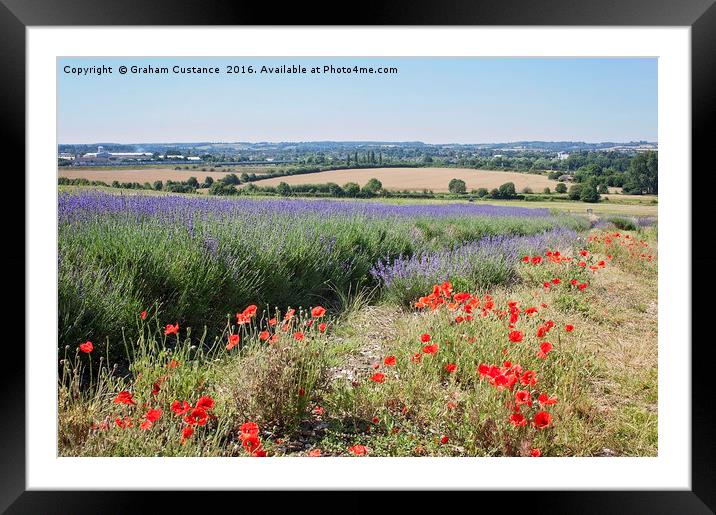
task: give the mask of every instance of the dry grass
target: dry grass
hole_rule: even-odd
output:
[[[123,168],[58,168],[58,177],[73,179],[83,178],[92,181],[102,181],[110,185],[113,181],[125,182],[152,183],[158,180],[165,181],[169,180],[178,181],[185,181],[191,177],[195,177],[201,182],[207,177],[211,177],[215,180],[221,179],[228,174],[233,173],[239,175],[244,172],[249,173],[265,173],[268,169],[256,167],[230,167],[214,168],[214,172],[208,171],[211,165],[203,165],[195,169],[184,170],[182,165],[182,170],[176,170],[172,167],[159,168],[153,167]],[[200,169],[206,168],[207,172]]]
[[[338,170],[266,179],[254,183],[259,186],[277,186],[281,181],[291,185],[302,184],[319,184],[333,182],[342,185],[349,182],[355,182],[362,186],[372,178],[380,179],[384,189],[395,191],[410,190],[414,191],[431,190],[435,192],[448,192],[448,182],[454,178],[464,180],[468,190],[480,188],[494,189],[507,182],[513,182],[518,192],[527,186],[535,192],[542,192],[545,187],[549,187],[553,190],[557,183],[543,175],[512,172],[454,168],[373,168],[369,169],[356,169]]]

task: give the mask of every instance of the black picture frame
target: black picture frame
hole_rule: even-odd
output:
[[[552,513],[712,513],[716,509],[713,419],[712,368],[707,349],[712,346],[709,327],[701,319],[712,308],[698,298],[710,289],[708,273],[716,264],[713,254],[704,248],[712,221],[703,195],[713,195],[716,175],[707,165],[707,155],[713,152],[708,129],[716,115],[716,7],[713,0],[591,0],[577,4],[572,0],[529,1],[517,0],[483,3],[467,0],[440,2],[393,0],[384,4],[363,3],[348,16],[335,16],[336,3],[283,4],[280,9],[269,3],[210,2],[195,0],[155,0],[150,3],[136,0],[0,0],[0,61],[3,74],[1,99],[5,149],[25,149],[25,76],[26,28],[31,26],[150,25],[342,25],[347,21],[357,25],[420,25],[671,26],[691,26],[692,62],[692,170],[692,210],[692,341],[670,343],[691,346],[692,368],[692,489],[688,491],[605,491],[525,492],[503,493],[480,493],[483,503],[488,497],[513,506],[540,506]],[[11,357],[10,342],[25,340],[22,328],[19,334],[6,340],[6,365],[2,374],[0,460],[0,509],[12,513],[123,513],[148,509],[148,503],[161,495],[162,510],[180,508],[183,512],[195,505],[206,507],[203,495],[185,492],[162,493],[130,492],[25,491],[25,361],[21,346],[15,344],[17,356]],[[19,232],[15,252],[3,255],[6,267],[27,272],[25,264],[24,226],[9,222]],[[24,170],[24,152],[16,151],[12,165]],[[18,207],[7,204],[11,217],[5,220],[16,220]]]

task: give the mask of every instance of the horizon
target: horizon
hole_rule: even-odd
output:
[[[657,140],[658,61],[654,58],[612,58],[334,57],[330,58],[290,57],[229,58],[193,57],[150,58],[138,57],[58,58],[57,139],[86,145],[98,141],[132,144],[138,142],[419,142],[435,145],[458,144],[494,144],[525,141],[625,142]],[[297,73],[223,73],[226,66],[298,66],[321,68],[326,65],[396,68],[398,73],[369,74]],[[222,73],[200,74],[156,73],[157,67],[217,67]],[[117,74],[120,65],[154,68],[153,72]],[[89,72],[99,66],[113,66],[112,73]],[[65,71],[66,67],[88,70],[83,76]]]

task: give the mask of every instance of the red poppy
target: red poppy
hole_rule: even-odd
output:
[[[457,367],[457,365],[453,363],[450,363],[445,366],[445,370],[449,373],[452,373],[456,371]]]
[[[513,330],[514,331],[510,331],[508,336],[509,336],[510,341],[517,343],[522,341],[524,336],[522,332],[521,331]]]
[[[225,349],[230,350],[236,346],[237,346],[240,340],[240,338],[238,334],[231,334],[230,336],[229,334],[228,344],[227,344]]]
[[[270,327],[273,327],[277,325],[277,319],[275,318],[273,318],[268,321]]]
[[[544,282],[543,284],[544,288],[550,288],[551,286],[550,282]]]
[[[377,417],[373,417],[371,420],[372,423],[374,424],[378,424],[379,422],[379,418]]]
[[[237,321],[237,325],[243,325],[249,323],[251,319],[251,317],[246,315],[242,313],[237,313],[236,315]]]
[[[304,333],[298,331],[296,332],[295,332],[293,336],[295,340],[300,341],[304,339]]]
[[[521,405],[526,404],[531,407],[532,403],[531,398],[529,392],[525,390],[515,392],[515,401],[517,406]]]
[[[270,334],[268,331],[264,330],[259,333],[259,339],[262,341],[266,341],[270,338]]]
[[[203,396],[198,399],[196,406],[197,408],[201,408],[205,410],[210,410],[214,408],[214,400],[209,396]]]
[[[193,435],[194,431],[193,427],[189,426],[185,426],[182,431],[182,437],[180,443],[183,445],[187,439]]]
[[[175,400],[171,405],[171,409],[177,416],[182,415],[186,413],[191,409],[191,405],[187,401],[183,401]]]
[[[167,364],[167,368],[172,369],[173,369],[177,368],[180,364],[181,363],[175,360],[169,360],[171,361]]]
[[[153,425],[153,423],[149,420],[145,420],[140,426],[140,427],[142,430],[146,430],[150,429]]]
[[[87,342],[80,344],[79,347],[80,350],[85,353],[89,353],[93,351],[93,345],[91,341],[87,341]]]
[[[556,397],[551,398],[545,393],[541,393],[538,398],[538,400],[541,406],[544,406],[556,404],[558,401]]]
[[[326,323],[321,323],[317,325],[319,332],[323,333],[325,332],[327,327]]]
[[[315,306],[311,311],[311,316],[315,318],[319,318],[325,315],[326,311],[326,309],[320,306]]]
[[[395,366],[396,364],[396,357],[394,356],[389,356],[384,359],[384,364],[387,366]]]
[[[173,325],[169,324],[166,325],[164,334],[167,335],[173,334],[177,334],[178,336],[179,328],[179,324],[177,323]]]
[[[527,370],[522,376],[520,379],[520,383],[523,385],[532,385],[536,384],[536,376],[535,372],[531,370]]]
[[[202,426],[206,424],[208,420],[208,416],[207,411],[200,407],[194,407],[184,419],[187,424],[192,425],[197,425]]]
[[[115,398],[113,402],[116,403],[126,404],[131,405],[136,405],[136,403],[133,399],[131,393],[127,391],[121,391]]]
[[[552,420],[552,416],[548,412],[544,411],[540,411],[535,415],[534,420],[534,426],[539,429],[543,429],[547,427],[551,424]]]
[[[363,445],[354,445],[348,449],[348,451],[356,456],[362,456],[368,454],[368,448]]]
[[[132,418],[127,416],[123,418],[119,417],[115,419],[115,423],[118,427],[123,428],[127,428],[132,427]]]
[[[418,353],[416,353],[411,357],[411,361],[414,363],[420,363],[422,359],[422,354]]]
[[[588,284],[586,283],[582,283],[578,285],[578,289],[581,290],[583,290],[588,287]]]
[[[561,280],[558,278],[554,278],[553,280],[552,278],[552,283],[556,285],[559,284],[560,284]]]
[[[155,422],[160,419],[162,414],[162,410],[157,408],[158,409],[150,409],[146,414],[146,420],[148,420],[151,422]]]
[[[580,256],[581,256],[585,257],[589,255],[588,251],[586,250],[582,250],[579,252]]]
[[[385,375],[381,373],[376,373],[369,379],[371,380],[378,383],[383,383],[385,380]]]
[[[249,305],[249,306],[245,308],[242,314],[247,317],[252,317],[256,315],[257,310],[257,306],[255,305]]]
[[[308,456],[311,457],[321,457],[322,454],[320,449],[313,449],[308,452]]]
[[[520,413],[514,413],[510,415],[509,419],[510,423],[516,427],[521,426],[525,426],[526,424],[526,420],[524,416]]]
[[[433,344],[431,345],[427,345],[423,347],[423,353],[428,354],[435,354],[438,350],[438,346],[437,344]]]
[[[449,437],[445,435],[443,435],[440,440],[440,443],[443,444],[447,444],[449,440]]]
[[[426,343],[431,341],[431,337],[429,334],[425,333],[423,334],[422,334],[420,338],[422,343]]]
[[[528,263],[530,261],[530,257],[528,256],[523,256],[521,260],[523,261],[521,262]]]
[[[295,313],[295,309],[289,309],[286,313],[284,317],[284,320],[287,321],[291,320],[293,317]]]
[[[532,257],[531,261],[533,265],[537,265],[541,263],[542,261],[542,257],[540,256],[535,256],[533,257]]]
[[[141,312],[140,316],[142,320],[145,320],[147,315],[147,311],[145,310]]]
[[[552,350],[553,346],[552,347],[551,343],[545,341],[545,342],[541,343],[540,346],[540,350],[537,354],[537,358],[545,359],[548,353]]]
[[[533,457],[539,457],[541,456],[541,452],[540,449],[536,448],[534,449],[532,449],[530,454],[532,458]]]
[[[447,404],[447,408],[451,410],[454,410],[457,406],[457,404],[456,403],[452,401],[448,401]]]

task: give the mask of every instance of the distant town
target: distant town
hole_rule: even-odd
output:
[[[130,144],[101,143],[97,144],[60,144],[58,148],[58,166],[112,166],[209,164],[236,165],[246,164],[344,166],[376,165],[441,166],[485,166],[495,170],[501,168],[523,171],[538,170],[575,170],[584,164],[580,157],[590,153],[615,154],[625,157],[639,153],[658,150],[658,143],[645,141],[588,143],[567,141],[561,142],[526,141],[489,144],[430,144],[419,142],[326,142],[257,142],[214,143],[210,142]]]

